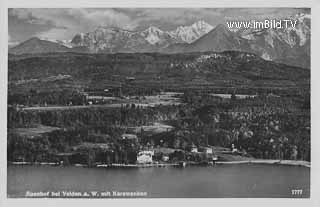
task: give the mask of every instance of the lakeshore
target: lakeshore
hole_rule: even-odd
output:
[[[273,159],[269,160],[265,159],[252,159],[252,160],[234,161],[217,161],[216,164],[267,164],[284,165],[302,166],[310,168],[311,167],[311,163],[307,161],[295,160],[277,160]]]
[[[217,165],[244,164],[264,164],[283,165],[302,166],[310,168],[311,167],[311,163],[307,161],[297,160],[288,160],[266,159],[248,159],[248,160],[226,161],[217,161],[213,163],[209,164],[206,165],[211,166]],[[138,164],[119,164],[115,163],[109,164],[97,164],[93,167],[102,168],[118,167],[129,168],[137,168],[142,167],[140,168],[153,167],[177,167],[181,166],[181,162],[179,163],[160,163]],[[58,163],[50,162],[38,162],[34,163],[30,162],[8,162],[9,165],[39,165],[58,166],[62,166]],[[185,162],[187,167],[188,166],[203,165],[202,163],[190,162]],[[71,166],[80,167],[88,167],[88,165],[80,164],[75,164]]]

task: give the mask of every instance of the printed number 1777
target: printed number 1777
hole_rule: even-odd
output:
[[[302,189],[293,189],[295,190],[291,190],[292,195],[302,195],[303,191]]]

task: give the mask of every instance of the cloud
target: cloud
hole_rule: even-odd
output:
[[[26,23],[34,25],[47,25],[49,28],[45,31],[35,31],[34,36],[40,36],[47,35],[53,38],[55,35],[60,38],[62,37],[67,38],[71,38],[75,34],[81,32],[87,32],[92,30],[99,26],[115,26],[128,29],[134,29],[137,25],[133,22],[132,22],[130,17],[123,13],[116,11],[112,9],[85,9],[78,8],[74,9],[9,9],[9,17],[13,16]]]
[[[98,10],[92,9],[89,10],[85,9],[69,9],[68,12],[69,15],[81,21],[81,23],[89,25],[110,26],[115,26],[125,28],[133,28],[137,25],[132,25],[131,18],[125,14],[120,12],[118,12],[112,9],[102,10],[104,9],[96,9]]]
[[[23,8],[21,9],[9,9],[9,17],[12,16],[16,17],[17,19],[25,21],[27,23],[38,25],[47,25],[56,26],[52,20],[40,17],[34,14],[38,13],[33,11],[35,11],[35,10],[27,8]]]
[[[266,9],[252,8],[248,9],[244,8],[189,8],[120,8],[111,9],[91,8],[86,9],[82,8],[61,8],[57,9],[51,8],[47,9],[29,8],[17,8],[15,9],[9,9],[9,32],[13,41],[20,41],[33,36],[38,36],[56,39],[71,39],[76,33],[92,31],[99,26],[114,26],[131,30],[142,30],[152,25],[164,30],[171,30],[181,25],[189,25],[199,20],[203,20],[214,26],[218,24],[223,23],[229,18],[237,18],[242,17],[243,19],[262,18],[275,18],[281,16],[287,16],[294,13],[301,12],[305,12],[305,9],[275,8]]]
[[[9,16],[15,16],[20,19],[26,19],[26,20],[32,17],[31,12],[30,14],[29,9],[25,9],[21,8],[22,9],[9,9]]]
[[[40,38],[44,38],[60,40],[64,40],[69,36],[70,32],[69,30],[57,28],[53,28],[47,31],[41,32],[40,32],[35,35],[36,36]]]
[[[19,42],[17,41],[12,41],[12,39],[9,33],[8,36],[8,47],[10,48],[15,46],[19,44]]]
[[[286,8],[238,8],[236,9],[230,8],[226,9],[225,8],[223,14],[224,12],[225,19],[239,19],[239,18],[243,20],[257,20],[272,19],[287,18],[295,14],[300,13],[310,13],[310,11],[304,9]]]
[[[170,30],[182,25],[189,25],[199,20],[204,20],[215,24],[216,20],[222,19],[218,17],[221,15],[219,10],[214,9],[192,8],[194,9],[186,8],[145,8],[141,9],[137,8],[138,9],[121,9],[120,11],[128,13],[133,19],[138,29],[144,29],[150,25],[157,26],[165,30]]]

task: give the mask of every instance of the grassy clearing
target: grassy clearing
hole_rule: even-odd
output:
[[[31,138],[42,134],[51,132],[57,130],[61,129],[57,127],[46,126],[44,125],[37,125],[36,127],[22,128],[18,128],[10,129],[9,131],[13,133],[15,133],[21,136],[31,137]]]

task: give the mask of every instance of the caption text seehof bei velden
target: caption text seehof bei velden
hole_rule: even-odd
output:
[[[74,197],[75,198],[86,197],[90,198],[119,197],[147,197],[149,193],[142,191],[119,191],[115,190],[107,191],[96,191],[92,190],[94,191],[87,191],[83,192],[75,191],[40,191],[38,192],[26,191],[25,197],[32,198],[32,197],[36,198],[45,197],[55,197],[59,198],[63,197],[70,198]]]

